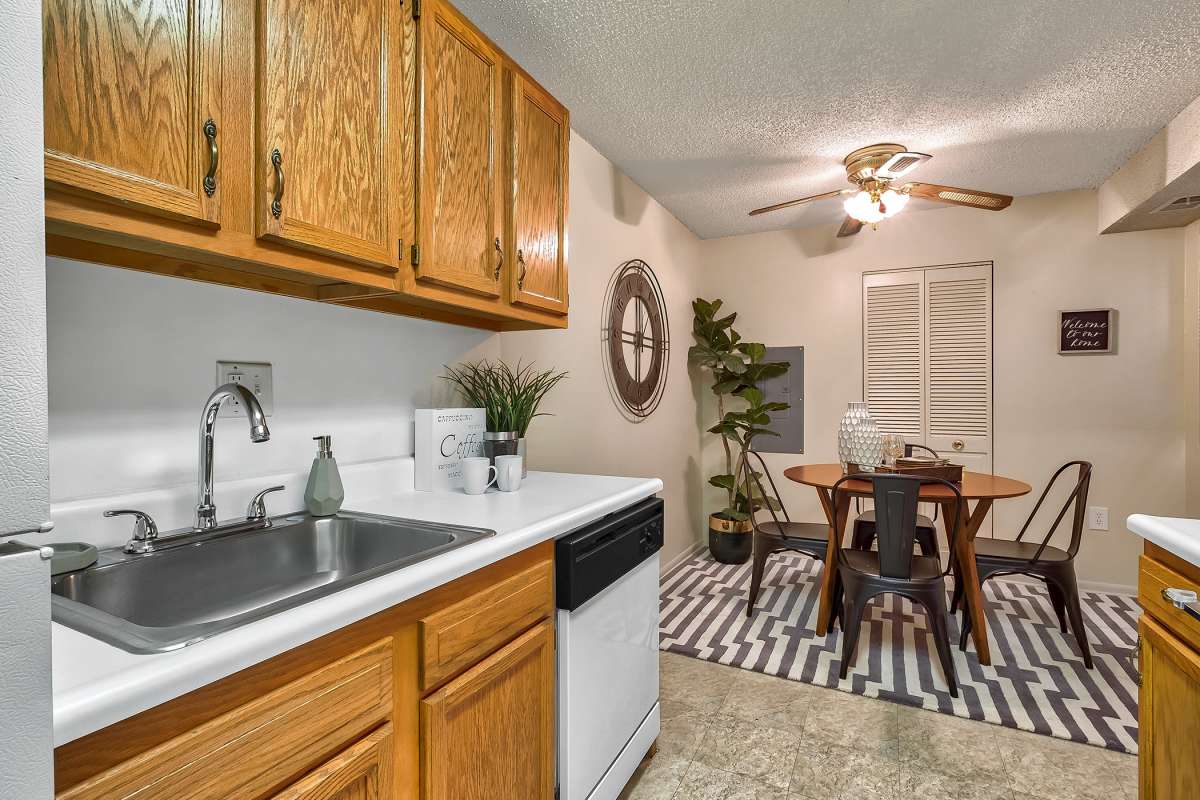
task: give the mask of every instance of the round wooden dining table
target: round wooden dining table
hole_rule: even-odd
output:
[[[982,593],[976,565],[974,539],[995,500],[1018,497],[1031,492],[1031,486],[1025,482],[996,475],[964,471],[960,489],[964,501],[957,516],[957,532],[952,538],[950,526],[955,515],[956,498],[951,490],[940,484],[921,485],[919,500],[940,506],[948,541],[954,541],[958,560],[957,579],[963,581],[963,590],[972,622],[972,636],[980,663],[986,665],[991,663]],[[817,635],[824,635],[828,632],[835,580],[837,547],[843,542],[851,497],[871,497],[873,484],[866,480],[847,481],[839,488],[835,509],[832,488],[845,475],[840,464],[810,464],[790,467],[783,473],[788,479],[815,488],[829,525],[829,536],[821,588]]]

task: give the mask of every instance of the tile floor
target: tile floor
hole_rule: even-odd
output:
[[[888,800],[911,797],[934,800],[1137,800],[1137,757],[799,683],[664,652],[660,666],[663,722],[657,755],[639,769],[624,792],[621,800]]]

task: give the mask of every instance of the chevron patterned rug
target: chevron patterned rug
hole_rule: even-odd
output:
[[[814,634],[821,564],[798,554],[780,553],[769,560],[755,614],[748,619],[745,612],[751,565],[723,565],[712,560],[706,552],[675,567],[661,582],[661,649],[680,654],[822,686],[1130,753],[1137,753],[1137,684],[1130,658],[1136,640],[1139,609],[1133,597],[1085,591],[1082,599],[1095,668],[1088,671],[1076,651],[1074,635],[1061,633],[1045,590],[1041,585],[991,579],[985,585],[993,665],[981,667],[972,647],[965,653],[953,648],[960,690],[958,699],[950,697],[923,611],[897,595],[886,595],[870,604],[864,618],[854,666],[844,681],[838,678],[842,634],[840,628],[823,638]],[[950,625],[952,641],[957,644],[959,625],[957,618]]]

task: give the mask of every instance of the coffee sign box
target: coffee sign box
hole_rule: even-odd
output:
[[[415,409],[415,488],[420,491],[430,491],[454,489],[462,486],[461,460],[465,457],[483,455],[483,434],[486,429],[485,409],[477,408]]]
[[[1064,355],[1085,354],[1110,354],[1116,352],[1116,311],[1112,309],[1095,309],[1076,311],[1059,311],[1059,353]]]

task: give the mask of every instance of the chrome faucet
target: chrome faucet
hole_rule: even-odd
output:
[[[250,439],[254,444],[269,441],[270,434],[262,408],[252,392],[242,385],[234,383],[226,383],[213,391],[205,404],[201,419],[199,433],[198,501],[196,508],[195,531],[208,531],[217,527],[217,512],[213,496],[213,455],[215,426],[222,403],[232,398],[240,400],[246,413],[250,429]]]

